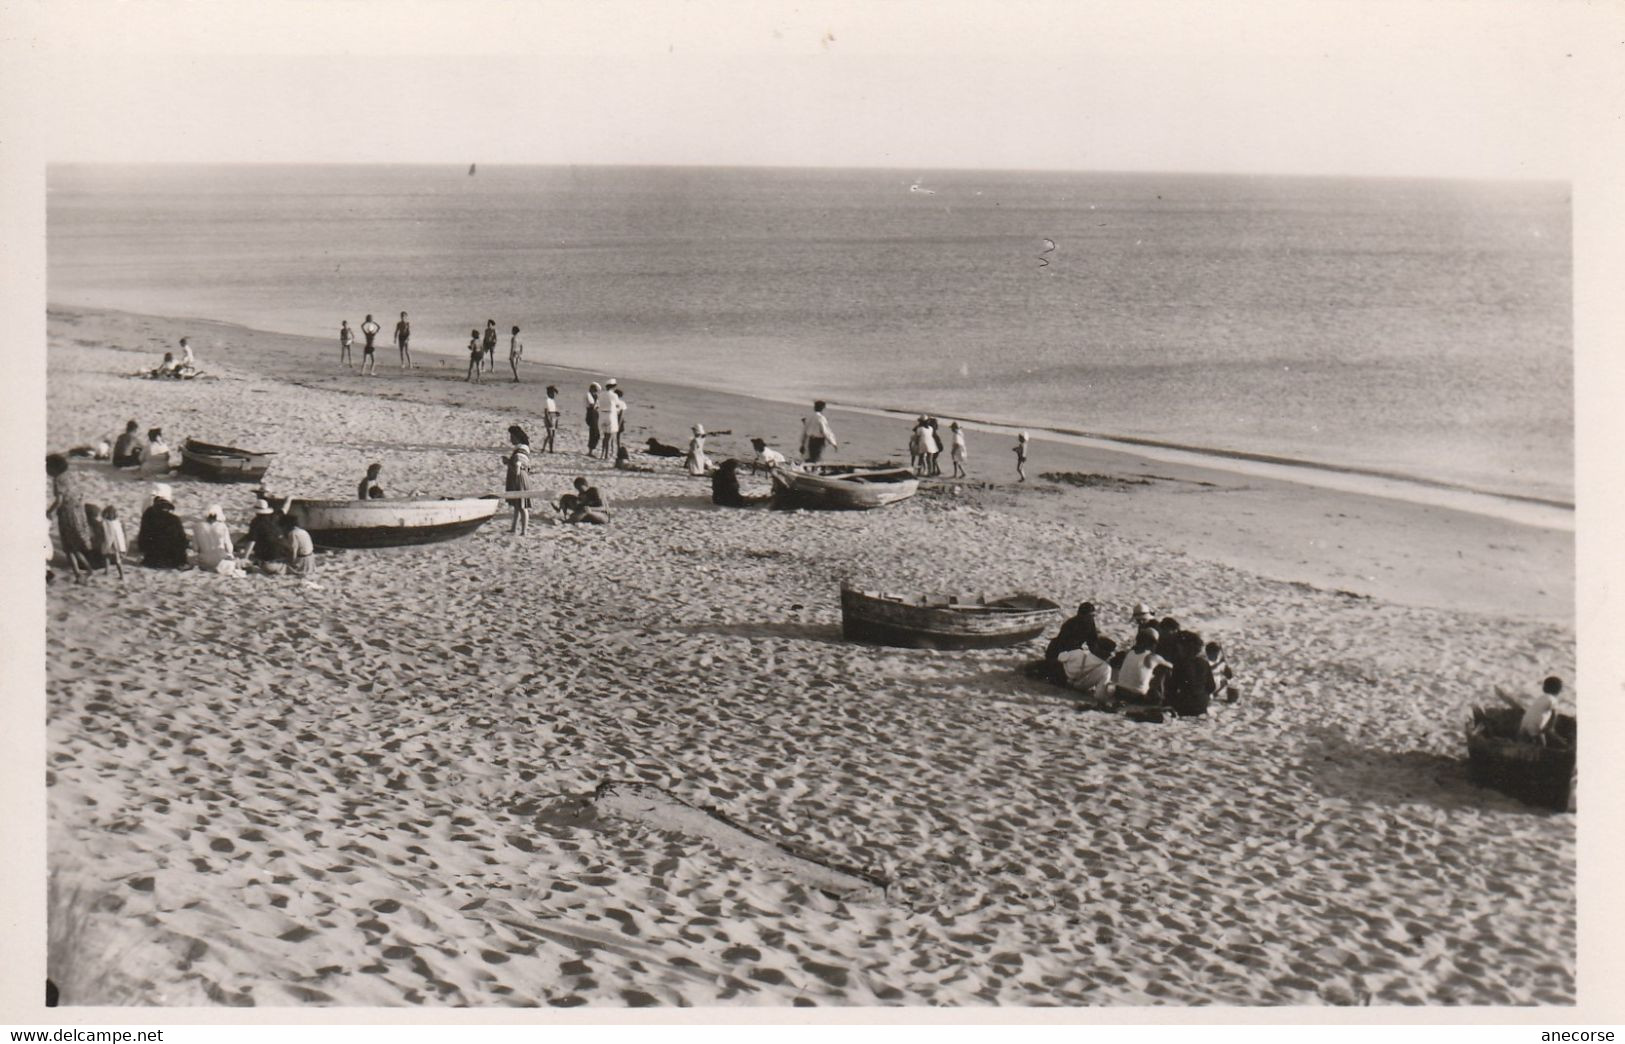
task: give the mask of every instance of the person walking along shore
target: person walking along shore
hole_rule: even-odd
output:
[[[838,448],[838,443],[824,413],[826,406],[825,400],[819,400],[813,403],[813,412],[810,416],[803,418],[803,429],[800,449],[804,460],[809,463],[815,463],[820,460],[826,445],[831,449]]]

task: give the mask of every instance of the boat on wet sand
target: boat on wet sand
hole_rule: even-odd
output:
[[[843,584],[841,591],[843,634],[849,640],[927,649],[967,649],[1014,645],[1038,637],[1057,619],[1059,612],[1058,604],[1033,594],[1018,593],[999,596],[953,595],[896,595],[862,590]]]
[[[908,469],[884,465],[811,464],[798,467],[777,466],[772,469],[773,496],[776,501],[789,506],[818,509],[859,510],[881,507],[913,496],[918,490],[918,479]]]
[[[368,500],[291,500],[286,510],[309,533],[315,546],[330,548],[373,548],[425,544],[450,540],[473,532],[495,515],[504,502],[494,497],[474,498],[384,498]]]
[[[208,481],[223,482],[254,482],[263,478],[269,467],[271,454],[267,452],[255,452],[227,446],[206,443],[195,439],[187,439],[180,447],[182,472]]]

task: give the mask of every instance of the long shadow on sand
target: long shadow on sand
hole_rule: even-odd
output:
[[[1317,788],[1328,796],[1345,799],[1355,796],[1360,800],[1389,806],[1427,804],[1446,811],[1457,811],[1470,808],[1540,815],[1554,814],[1471,782],[1465,760],[1417,750],[1393,752],[1359,746],[1331,729],[1319,729],[1312,733],[1303,751]]]

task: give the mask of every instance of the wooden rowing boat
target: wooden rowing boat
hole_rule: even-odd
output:
[[[1518,728],[1523,714],[1514,708],[1481,708],[1475,708],[1467,729],[1469,773],[1474,783],[1492,788],[1526,802],[1559,811],[1571,810],[1573,806],[1577,739],[1577,719],[1571,715],[1557,714],[1543,744],[1518,738]]]
[[[479,528],[497,512],[504,502],[495,498],[436,499],[432,498],[385,498],[369,500],[291,500],[287,510],[310,535],[315,545],[330,548],[373,548],[434,543],[461,537]]]
[[[221,482],[252,482],[261,480],[268,470],[272,454],[207,443],[194,439],[187,439],[180,448],[182,472],[208,481]]]
[[[908,469],[898,467],[833,464],[812,464],[800,467],[776,466],[771,473],[774,499],[785,504],[804,508],[839,510],[861,510],[881,507],[912,497],[918,490],[918,480]]]
[[[1015,645],[1043,634],[1059,614],[1057,604],[1033,594],[1020,593],[994,597],[963,595],[924,595],[900,596],[860,590],[844,584],[841,590],[843,635],[850,640],[928,649],[966,649]]]

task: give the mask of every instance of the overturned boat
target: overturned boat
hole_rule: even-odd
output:
[[[286,510],[310,535],[315,546],[330,548],[376,548],[434,543],[453,539],[472,533],[497,513],[503,502],[495,497],[475,498],[385,498],[366,500],[291,500]]]
[[[844,510],[861,510],[877,508],[909,498],[917,492],[918,480],[908,469],[899,467],[834,464],[809,464],[798,467],[776,466],[772,471],[773,496],[776,502],[789,506],[817,509]]]
[[[180,447],[182,472],[208,481],[219,482],[252,482],[261,480],[269,469],[271,453],[245,450],[234,447],[212,444],[188,438]]]

